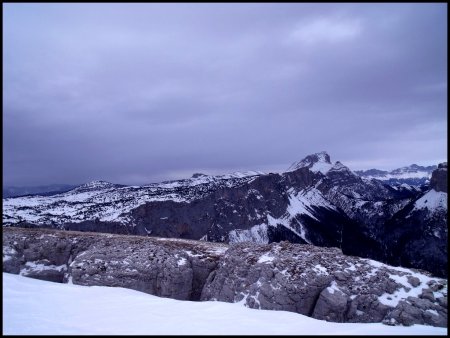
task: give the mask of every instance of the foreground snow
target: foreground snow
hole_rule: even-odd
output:
[[[147,294],[127,289],[95,286],[91,287],[54,283],[3,273],[3,334],[159,334],[273,334],[299,334],[303,335],[310,334],[408,335],[446,335],[448,329],[417,325],[410,327],[393,327],[380,324],[340,324],[316,320],[302,315],[283,311],[269,311],[248,309],[239,304],[216,302],[196,302],[180,301],[152,296]]]

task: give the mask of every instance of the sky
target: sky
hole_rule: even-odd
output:
[[[194,4],[11,4],[3,4],[3,184],[21,186],[63,183],[76,184],[99,179],[121,184],[140,184],[189,177],[196,172],[215,174],[249,170],[280,172],[307,155],[326,150],[334,161],[338,160],[353,169],[392,169],[412,164],[430,165],[447,160],[447,4]]]

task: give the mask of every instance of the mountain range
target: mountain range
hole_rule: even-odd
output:
[[[386,171],[375,169],[371,169],[363,171],[355,171],[356,174],[362,177],[367,178],[372,178],[384,181],[386,183],[393,185],[397,185],[406,184],[414,186],[418,186],[429,183],[430,178],[432,173],[437,167],[436,165],[428,166],[420,166],[416,164],[411,165],[406,167],[399,168],[391,171]]]
[[[425,269],[439,276],[447,276],[447,164],[443,163],[433,171],[431,179],[423,185],[415,186],[399,182],[388,184],[391,177],[385,180],[373,177],[378,173],[371,171],[357,174],[338,161],[333,163],[326,152],[320,152],[306,157],[290,166],[286,172],[278,174],[257,172],[247,172],[216,176],[197,174],[188,179],[151,184],[143,186],[124,186],[102,181],[95,181],[66,192],[50,196],[28,196],[3,199],[3,226],[59,228],[69,230],[92,231],[164,237],[182,238],[231,243],[250,241],[260,243],[268,243],[286,240],[295,243],[305,243],[329,247],[338,247],[346,254],[376,259],[390,264]],[[413,166],[397,171],[403,180],[409,174],[416,178],[431,167]],[[388,177],[392,172],[383,175]]]
[[[33,186],[4,186],[2,191],[3,195],[3,198],[24,196],[27,195],[37,195],[37,194],[45,196],[49,196],[69,191],[77,187],[77,185],[61,184],[51,184],[53,185]]]
[[[386,171],[377,169],[361,170],[354,171],[354,173],[362,177],[369,178],[373,178],[384,181],[386,183],[395,186],[400,185],[404,183],[413,186],[419,186],[429,183],[432,171],[436,169],[437,165],[429,166],[420,166],[416,164],[415,164],[390,171]],[[80,185],[58,184],[50,184],[52,185],[30,186],[3,186],[3,198],[26,196],[27,195],[35,195],[50,196],[69,191],[79,186]],[[196,178],[207,175],[200,173],[196,173],[191,177]]]

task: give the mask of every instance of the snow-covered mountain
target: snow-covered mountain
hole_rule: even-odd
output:
[[[413,186],[418,186],[429,183],[430,178],[432,173],[437,167],[436,165],[428,166],[420,166],[416,164],[412,164],[412,165],[400,168],[390,171],[386,171],[375,169],[371,169],[363,171],[355,171],[355,173],[362,177],[369,179],[376,179],[384,181],[389,184],[393,185],[397,185],[406,184]]]
[[[3,225],[19,224],[25,222],[40,225],[53,224],[59,226],[69,222],[75,223],[92,220],[97,220],[103,222],[117,222],[130,225],[127,215],[133,209],[148,202],[166,201],[181,202],[189,202],[199,198],[211,191],[224,187],[234,187],[244,183],[263,173],[250,171],[252,172],[237,172],[232,174],[216,176],[199,175],[195,174],[192,178],[175,181],[169,181],[141,186],[125,186],[102,181],[92,181],[67,192],[51,196],[28,196],[4,199],[3,210]]]
[[[3,226],[50,227],[71,230],[94,231],[195,239],[219,242],[231,242],[250,241],[265,243],[284,240],[315,245],[340,247],[344,253],[373,258],[391,263],[426,269],[440,275],[447,275],[447,219],[446,190],[441,195],[435,209],[420,199],[433,194],[434,183],[424,190],[414,188],[408,185],[394,187],[381,180],[359,176],[339,161],[332,163],[329,155],[325,151],[307,156],[290,166],[286,172],[279,174],[267,174],[260,172],[249,172],[215,176],[196,174],[188,179],[158,183],[142,186],[122,186],[100,181],[92,182],[65,193],[52,196],[30,196],[3,199]],[[446,186],[446,175],[440,175],[440,186]],[[417,205],[425,207],[416,212]]]

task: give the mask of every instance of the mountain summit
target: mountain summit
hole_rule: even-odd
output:
[[[288,169],[287,172],[295,171],[301,168],[308,168],[314,172],[321,172],[325,175],[334,165],[331,163],[329,154],[325,151],[321,152],[317,153],[306,156],[305,158],[298,162],[294,162]]]

